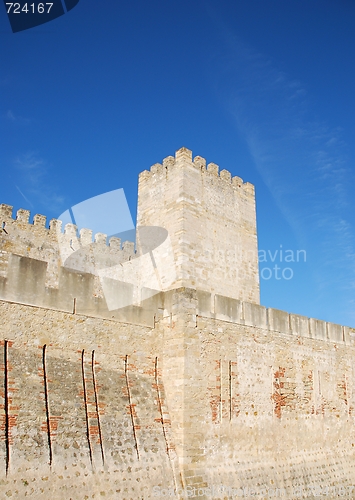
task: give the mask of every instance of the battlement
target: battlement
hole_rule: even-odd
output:
[[[45,285],[48,280],[48,262],[10,254],[5,278],[0,276],[0,300],[76,314],[102,318],[150,326],[154,326],[157,317],[171,318],[174,313],[173,300],[173,293],[191,293],[193,306],[190,311],[197,329],[207,320],[215,320],[242,326],[262,331],[284,335],[287,340],[295,336],[335,344],[344,344],[355,347],[355,328],[348,327],[271,308],[267,308],[261,305],[199,290],[194,290],[185,288],[165,291],[161,293],[147,287],[140,288],[138,301],[133,286],[118,280],[116,286],[116,303],[121,306],[114,310],[109,310],[104,297],[95,296],[95,275],[83,272],[79,273],[72,269],[60,268],[58,288],[50,288]]]
[[[16,217],[13,217],[13,206],[5,204],[0,204],[0,222],[3,234],[7,234],[10,227],[14,228],[18,227],[23,231],[33,231],[34,235],[38,236],[38,228],[44,228],[43,235],[53,235],[57,236],[61,234],[66,237],[63,242],[75,238],[75,244],[72,240],[70,244],[74,244],[79,247],[93,243],[104,245],[116,251],[120,251],[126,249],[126,255],[128,251],[132,259],[135,256],[134,243],[130,241],[121,242],[121,238],[111,237],[107,243],[107,235],[102,233],[96,233],[94,236],[91,229],[81,228],[79,232],[77,226],[69,223],[64,226],[61,220],[55,219],[51,219],[46,227],[47,217],[40,214],[35,214],[32,219],[32,224],[30,221],[30,211],[22,208],[16,211]]]
[[[30,211],[23,209],[17,210],[16,217],[13,217],[13,207],[5,204],[0,204],[0,221],[3,237],[10,236],[17,239],[21,236],[27,238],[27,241],[33,242],[37,239],[38,245],[42,246],[57,241],[61,244],[72,250],[76,250],[84,246],[94,244],[98,246],[103,250],[105,247],[113,254],[119,255],[123,253],[125,258],[130,259],[135,257],[136,252],[134,246],[134,242],[129,241],[121,242],[121,238],[111,237],[107,242],[107,235],[102,233],[96,233],[94,236],[91,229],[81,228],[79,232],[76,225],[69,223],[65,224],[64,228],[61,220],[55,219],[50,219],[48,227],[46,225],[47,219],[45,215],[35,214],[30,223]],[[46,241],[40,241],[41,237],[47,238]]]
[[[19,209],[15,219],[12,215],[13,207],[6,205],[0,205],[0,220],[2,227],[2,236],[0,242],[0,299],[69,312],[74,310],[90,315],[113,318],[152,325],[153,315],[151,311],[140,307],[141,302],[169,287],[174,278],[174,264],[169,246],[170,242],[167,232],[163,228],[150,227],[138,228],[137,234],[138,250],[131,241],[122,242],[118,237],[111,237],[107,245],[107,235],[102,233],[95,234],[89,229],[83,228],[78,232],[77,226],[70,223],[66,224],[62,233],[62,221],[55,219],[51,220],[47,229],[45,216],[36,214],[30,223],[30,211]],[[145,292],[148,287],[151,291]]]
[[[12,272],[10,264],[11,258],[15,256],[30,259],[37,262],[37,268],[42,267],[41,275],[42,285],[49,290],[60,290],[65,281],[64,276],[70,270],[75,273],[81,273],[92,276],[91,300],[103,300],[104,294],[98,272],[102,269],[119,265],[136,259],[137,255],[133,242],[126,241],[122,243],[119,238],[111,237],[107,244],[107,235],[102,233],[93,234],[90,229],[82,228],[79,232],[75,224],[66,224],[64,228],[61,220],[53,219],[49,222],[49,227],[46,227],[46,217],[39,214],[34,215],[31,224],[29,211],[22,209],[17,210],[16,217],[13,217],[13,207],[2,204],[0,208],[1,239],[0,244],[0,278],[8,280],[8,272]],[[74,289],[68,293],[68,297],[74,296],[78,292]],[[11,295],[16,300],[16,293]],[[52,299],[49,303],[55,305]],[[64,307],[69,308],[68,304]]]
[[[249,193],[254,193],[254,186],[248,182],[243,182],[243,179],[237,176],[232,176],[231,172],[225,169],[221,170],[217,164],[212,162],[207,164],[206,159],[200,156],[196,156],[192,159],[192,151],[183,147],[176,152],[175,157],[169,156],[163,159],[162,163],[156,163],[151,166],[149,172],[147,169],[140,174],[140,177],[147,179],[152,175],[167,175],[168,171],[172,171],[176,167],[184,165],[189,165],[200,171],[207,176],[212,176],[221,180],[237,189],[242,189]]]

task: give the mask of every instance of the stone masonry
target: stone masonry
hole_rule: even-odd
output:
[[[0,245],[0,498],[65,500],[178,498],[231,499],[255,497],[260,499],[279,498],[355,498],[355,329],[260,306],[254,188],[213,163],[208,164],[185,148],[140,174],[138,203],[137,246],[98,234],[93,237],[89,229],[79,230],[69,223],[62,231],[61,223],[36,214],[30,223],[28,210],[19,210],[14,218],[10,206],[0,205],[1,240]]]

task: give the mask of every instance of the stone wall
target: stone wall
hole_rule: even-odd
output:
[[[182,288],[161,295],[153,327],[1,301],[1,369],[0,490],[3,496],[62,499],[107,498],[155,498],[170,490],[206,492],[198,498],[211,498],[206,489],[222,485],[238,492],[233,496],[215,492],[212,498],[237,498],[252,490],[259,491],[259,498],[270,498],[272,489],[285,498],[318,498],[313,489],[332,487],[326,498],[338,498],[339,488],[346,488],[346,498],[353,498],[351,487],[354,483],[355,408],[354,329],[336,326],[230,299]],[[319,332],[334,332],[340,334],[332,338],[319,338]],[[206,303],[215,303],[214,311],[206,311]],[[296,329],[284,329],[284,325],[303,325]],[[306,496],[296,496],[301,487]]]
[[[2,322],[0,352],[1,384],[0,405],[0,497],[58,499],[118,498],[123,499],[150,498],[152,485],[157,484],[167,487],[175,487],[176,453],[174,449],[162,378],[161,338],[149,328],[32,307],[0,302]]]

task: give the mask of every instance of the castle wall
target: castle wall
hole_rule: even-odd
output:
[[[0,302],[2,322],[0,329],[2,341],[0,347],[0,382],[2,389],[0,397],[0,497],[57,499],[112,498],[151,498],[151,485],[158,484],[164,487],[175,487],[176,459],[165,398],[162,374],[161,337],[149,328],[43,309]]]
[[[166,318],[165,329],[171,324],[177,331],[174,338],[181,341],[168,353],[176,386],[165,380],[168,407],[179,422],[178,428],[183,428],[184,447],[179,461],[183,467],[186,486],[201,491],[221,484],[240,492],[235,497],[243,497],[242,488],[254,489],[253,497],[270,498],[277,487],[284,498],[315,498],[324,495],[328,498],[353,497],[354,471],[354,429],[355,373],[353,367],[355,330],[247,303],[202,292],[184,289],[176,301],[181,307],[178,313]],[[211,498],[225,498],[222,494],[216,494]],[[266,487],[273,493],[262,494]],[[185,348],[183,360],[179,349]],[[214,310],[208,309],[208,304],[214,304]],[[176,436],[177,451],[179,437]]]
[[[336,491],[346,487],[345,498],[352,498],[351,486],[354,482],[354,443],[355,372],[353,367],[355,330],[223,297],[183,288],[163,294],[153,328],[107,319],[0,301],[1,369],[0,383],[2,388],[0,443],[0,491],[19,498],[101,498],[103,492],[110,498],[156,498],[159,493],[178,488],[187,492],[197,488],[230,487],[241,493],[241,488],[278,488],[285,498],[302,498],[293,493],[296,487],[304,489],[334,487],[328,498],[337,498]],[[216,492],[212,498],[226,498]]]
[[[232,177],[226,169],[220,172],[217,164],[211,163],[206,167],[206,160],[197,156],[192,162],[192,152],[182,147],[174,157],[165,158],[162,164],[154,164],[150,170],[141,173],[139,179],[137,226],[159,226],[167,229],[172,243],[177,280],[170,287],[184,286],[191,287],[246,301],[259,303],[259,286],[254,187],[249,183],[245,183],[238,177]]]
[[[348,346],[343,343],[328,342],[253,326],[243,326],[198,316],[196,346],[200,347],[199,382],[199,401],[204,403],[199,415],[204,415],[196,426],[201,437],[195,447],[204,449],[203,459],[198,462],[192,460],[189,467],[191,484],[200,488],[205,481],[209,486],[222,484],[240,491],[245,488],[253,489],[262,498],[276,497],[276,488],[284,498],[324,498],[354,497],[354,404],[355,398],[354,345]],[[274,493],[266,494],[266,490]]]

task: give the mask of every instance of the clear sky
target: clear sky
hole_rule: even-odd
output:
[[[79,202],[114,189],[123,188],[135,221],[138,173],[184,146],[256,186],[258,233],[261,256],[261,304],[345,325],[355,326],[355,7],[353,0],[271,0],[107,1],[81,0],[75,8],[60,18],[33,29],[12,34],[4,6],[0,5],[0,93],[1,169],[0,202],[53,218]]]

